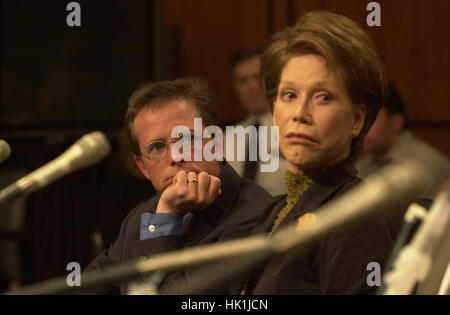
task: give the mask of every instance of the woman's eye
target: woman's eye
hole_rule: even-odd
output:
[[[290,91],[285,91],[287,92],[282,92],[281,95],[281,99],[285,101],[289,101],[294,99],[296,98],[296,94]]]
[[[333,99],[331,95],[326,94],[322,94],[320,95],[315,98],[316,102],[317,103],[321,104],[325,104],[331,102]]]

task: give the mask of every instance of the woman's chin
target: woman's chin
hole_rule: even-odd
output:
[[[313,166],[313,164],[306,160],[307,161],[303,160],[296,159],[292,160],[287,160],[287,162],[286,169],[291,172],[296,173],[304,171],[302,170],[311,169]]]
[[[325,169],[338,163],[346,158],[350,155],[350,150],[345,151],[341,151],[340,155],[335,153],[337,152],[329,151],[325,152],[321,151],[317,151],[313,152],[310,150],[294,150],[286,152],[285,156],[287,163],[287,170],[293,172],[297,172],[305,170],[318,169]]]
[[[306,169],[309,169],[316,166],[317,164],[317,157],[312,156],[309,154],[305,152],[296,152],[285,155],[287,163],[287,170],[291,171],[292,172],[299,172]]]

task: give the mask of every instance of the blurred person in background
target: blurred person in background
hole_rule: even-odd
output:
[[[404,103],[402,98],[392,83],[390,82],[387,101],[378,114],[377,118],[365,138],[363,152],[356,164],[360,177],[364,178],[376,172],[386,164],[408,160],[413,160],[418,162],[423,168],[427,170],[433,179],[426,188],[424,194],[417,197],[433,199],[446,180],[450,178],[450,162],[449,158],[432,146],[416,137],[412,133],[407,127],[407,120]]]
[[[271,143],[270,128],[273,124],[273,117],[269,107],[261,92],[259,83],[260,69],[260,56],[262,52],[261,48],[254,47],[252,48],[245,48],[237,52],[232,56],[231,63],[233,84],[235,94],[239,102],[246,112],[247,118],[237,124],[245,128],[253,125],[258,131],[260,126],[267,126],[268,146],[268,152],[271,152]],[[236,158],[232,161],[228,161],[233,168],[243,177],[253,180],[274,196],[286,193],[286,188],[284,184],[284,177],[286,161],[280,154],[278,168],[275,172],[260,172],[259,168],[261,161],[250,161],[248,153],[248,143],[246,143],[244,148],[246,155],[245,161],[238,161]],[[237,152],[237,139],[235,138],[235,152]]]

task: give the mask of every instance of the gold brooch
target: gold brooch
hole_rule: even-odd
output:
[[[303,228],[308,225],[314,224],[316,220],[317,216],[315,214],[309,213],[307,213],[302,216],[298,218],[298,222],[296,228],[296,232],[298,232]]]

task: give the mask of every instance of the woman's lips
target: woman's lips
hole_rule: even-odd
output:
[[[305,134],[293,132],[291,132],[287,134],[286,139],[291,143],[309,144],[313,144],[318,142],[317,141],[311,137]]]

